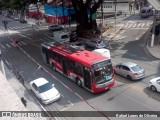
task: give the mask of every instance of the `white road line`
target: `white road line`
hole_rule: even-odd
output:
[[[10,44],[4,44],[9,48],[10,48],[12,47],[8,45]]]
[[[140,23],[136,26],[139,27],[141,26],[141,23]]]
[[[148,58],[142,57],[140,58],[146,59]]]
[[[126,27],[127,29],[128,23],[125,23],[127,24],[123,27]]]
[[[8,29],[13,30],[13,28],[11,27]]]
[[[8,66],[10,66],[9,62],[5,59],[5,63],[6,62]]]
[[[17,34],[30,40],[32,39],[24,35],[20,34]]]
[[[143,23],[142,22],[141,27],[144,27],[145,25],[145,23]]]
[[[134,23],[132,27],[136,27],[137,25],[137,23]]]
[[[20,43],[17,44],[20,46],[22,46],[22,44]]]
[[[133,24],[131,23],[128,27],[128,28],[132,27]]]
[[[26,45],[28,44],[22,41],[21,43],[25,45]]]
[[[5,48],[5,46],[1,44],[0,45],[4,50]]]
[[[12,46],[16,47],[16,46],[13,42],[12,44],[11,42]]]
[[[61,94],[62,97],[65,97],[63,96],[65,95]]]
[[[147,28],[143,28],[139,27],[141,28],[131,28],[134,29],[149,29]]]
[[[69,100],[68,101],[73,107],[74,104]]]

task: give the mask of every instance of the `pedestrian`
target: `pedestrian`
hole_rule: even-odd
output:
[[[21,101],[26,108],[27,102],[24,98],[25,97],[21,97]]]

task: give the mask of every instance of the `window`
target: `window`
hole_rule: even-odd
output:
[[[75,63],[74,68],[75,73],[81,76],[83,75],[83,68],[81,64],[77,63]]]
[[[74,61],[72,60],[68,60],[68,67],[73,73],[74,71]]]
[[[122,66],[122,69],[127,71],[131,71],[130,70],[128,67],[124,66]]]
[[[34,82],[32,85],[32,87],[37,91],[38,90],[36,85],[35,84]]]

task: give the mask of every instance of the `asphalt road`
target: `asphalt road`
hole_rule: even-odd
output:
[[[159,93],[155,93],[148,89],[148,84],[150,79],[159,76],[159,72],[160,70],[159,66],[159,62],[153,58],[145,51],[144,47],[145,39],[144,41],[145,36],[142,35],[146,32],[149,26],[147,28],[147,22],[151,22],[151,19],[143,20],[138,16],[133,16],[127,19],[119,24],[124,24],[123,31],[120,35],[125,36],[124,39],[119,40],[111,42],[111,55],[113,63],[118,63],[126,61],[131,61],[137,63],[145,69],[146,73],[146,77],[139,81],[130,81],[120,76],[116,75],[116,85],[111,89],[102,93],[97,94],[93,94],[79,87],[73,82],[61,74],[54,71],[49,67],[43,63],[42,59],[41,54],[40,44],[47,41],[51,41],[50,35],[51,33],[47,30],[41,30],[34,28],[26,29],[26,31],[7,34],[1,34],[0,41],[0,47],[2,50],[3,56],[6,60],[5,62],[10,69],[15,69],[23,72],[27,82],[39,77],[43,77],[47,78],[50,82],[54,83],[56,88],[58,89],[62,96],[59,100],[49,105],[44,106],[47,110],[70,111],[94,111],[94,109],[84,102],[78,96],[71,92],[60,83],[59,80],[65,85],[70,87],[73,91],[81,96],[88,102],[96,108],[103,111],[160,111],[160,98]],[[44,70],[38,70],[38,65],[29,58],[23,51],[16,47],[11,44],[11,39],[16,39],[20,41],[21,47],[26,53],[36,60],[36,62],[40,64],[48,71],[57,78],[56,79],[47,74]],[[125,27],[126,23],[131,23],[131,21],[137,23],[137,27]],[[145,22],[146,27],[139,27],[138,24]],[[15,26],[19,26],[23,24],[17,22],[13,22]],[[63,118],[69,120],[72,118]],[[97,118],[100,119],[107,119],[105,118]],[[109,118],[112,119],[119,119],[117,118]],[[74,118],[77,119],[83,119],[81,118]],[[128,119],[127,117],[122,119]],[[138,117],[133,119],[139,119]],[[98,119],[96,118],[90,118],[93,119]],[[150,117],[146,119],[151,119]]]

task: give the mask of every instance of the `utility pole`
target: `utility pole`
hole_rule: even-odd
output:
[[[154,14],[154,20],[152,33],[151,42],[151,47],[154,47],[154,43],[155,35],[155,31],[156,21],[156,17],[157,11],[155,9]]]
[[[115,33],[116,31],[116,17],[117,5],[117,0],[114,0],[115,8]]]

